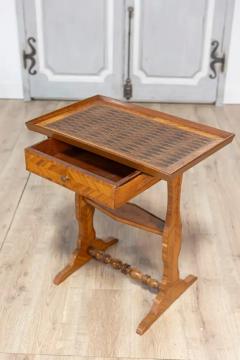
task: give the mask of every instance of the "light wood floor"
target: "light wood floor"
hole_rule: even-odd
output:
[[[183,242],[180,264],[183,276],[192,273],[198,276],[198,280],[154,325],[142,338],[135,334],[136,326],[150,307],[154,295],[134,283],[119,273],[92,261],[57,288],[51,279],[66,262],[73,248],[77,229],[74,218],[74,195],[69,191],[34,175],[30,175],[25,171],[23,149],[43,137],[28,131],[23,127],[26,120],[65,105],[64,101],[37,101],[26,103],[19,101],[0,101],[0,289],[0,360],[80,360],[89,358],[98,359],[162,359],[227,360],[240,359],[240,145],[240,106],[216,107],[204,105],[149,105],[158,109],[235,132],[237,136],[232,144],[187,172],[184,177],[182,202]],[[118,246],[109,251],[158,278],[161,272],[161,238],[117,223],[97,212],[95,226],[99,236],[114,235],[120,239]],[[134,200],[151,211],[164,216],[166,200],[165,184],[161,182]]]

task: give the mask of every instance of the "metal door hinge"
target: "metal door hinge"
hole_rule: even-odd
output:
[[[131,58],[131,30],[132,20],[134,9],[132,6],[128,7],[128,39],[127,58],[127,76],[123,89],[123,95],[128,101],[132,96],[132,84],[130,76]]]
[[[37,73],[38,72],[34,69],[33,69],[36,64],[36,60],[35,58],[36,54],[36,50],[34,45],[32,44],[36,43],[36,39],[33,37],[29,37],[27,40],[27,42],[30,48],[30,52],[28,53],[27,54],[25,50],[23,50],[23,61],[24,69],[27,69],[28,64],[28,60],[30,61],[30,65],[28,69],[28,73],[31,75],[36,75]]]
[[[212,45],[211,56],[210,67],[213,73],[208,76],[212,79],[214,79],[217,77],[216,64],[220,64],[221,66],[221,72],[224,72],[225,60],[225,54],[221,55],[223,56],[221,57],[217,55],[217,51],[219,47],[220,44],[219,41],[215,40],[210,44]]]

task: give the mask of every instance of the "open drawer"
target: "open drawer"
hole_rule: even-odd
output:
[[[26,166],[27,170],[50,180],[99,203],[106,205],[111,208],[117,208],[133,197],[140,193],[160,180],[159,177],[148,175],[129,167],[87,151],[82,149],[54,139],[50,138],[25,149]]]

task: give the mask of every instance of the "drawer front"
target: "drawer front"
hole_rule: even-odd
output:
[[[88,172],[78,166],[74,166],[67,162],[45,152],[44,147],[40,150],[35,148],[35,146],[25,149],[26,166],[27,170],[47,179],[63,186],[69,189],[110,208],[117,208],[161,179],[142,173],[139,174],[132,178],[126,177],[124,183],[112,183],[108,180],[102,177],[102,178]],[[40,143],[40,145],[44,145],[47,141]]]
[[[161,180],[159,178],[142,173],[130,181],[117,188],[116,187],[115,193],[114,204],[114,208],[117,208],[121,206],[127,202],[132,198],[136,196]]]
[[[28,148],[25,150],[26,168],[27,170],[76,192],[91,199],[95,200],[108,206],[112,208],[114,205],[114,186],[108,183],[102,181],[91,176],[85,174],[81,172],[81,169],[77,170],[69,166],[60,160],[35,150],[35,149]]]

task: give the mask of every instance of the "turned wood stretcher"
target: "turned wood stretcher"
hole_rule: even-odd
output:
[[[100,96],[94,96],[27,122],[27,127],[31,130],[47,135],[48,139],[25,149],[26,169],[76,192],[76,216],[79,226],[79,233],[76,249],[68,265],[55,276],[54,283],[58,285],[87,262],[93,258],[106,264],[157,291],[152,307],[137,328],[137,334],[143,334],[152,324],[197,278],[191,274],[182,280],[179,275],[178,261],[181,245],[181,231],[180,200],[182,177],[183,172],[232,141],[234,135],[224,131],[149,109]],[[97,238],[93,225],[93,218],[95,207],[117,221],[131,225],[162,236],[162,250],[163,272],[161,281],[152,277],[104,252],[107,248],[116,243],[118,239],[111,239],[107,242]],[[127,201],[161,180],[167,181],[168,197],[166,219],[161,219],[136,205]]]

